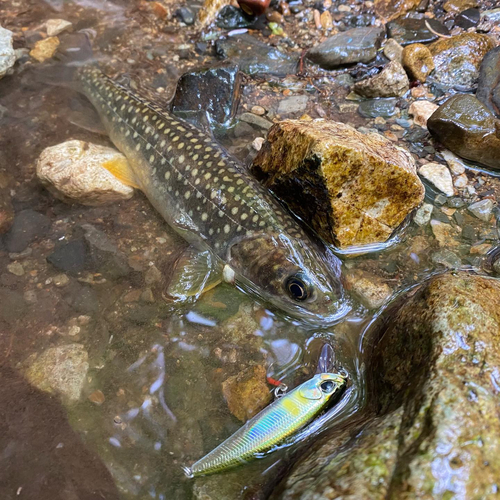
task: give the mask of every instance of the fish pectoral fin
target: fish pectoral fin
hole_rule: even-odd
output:
[[[216,257],[209,250],[201,251],[189,246],[178,259],[175,266],[172,277],[166,289],[166,294],[174,299],[186,299],[190,297],[196,297],[212,289],[222,282],[222,268]]]
[[[102,135],[108,135],[106,130],[97,111],[90,102],[83,96],[79,96],[71,99],[70,110],[67,118],[70,123],[91,132]]]
[[[134,173],[128,161],[124,158],[118,158],[103,163],[102,166],[107,170],[119,180],[125,184],[134,188],[141,189],[137,181]]]

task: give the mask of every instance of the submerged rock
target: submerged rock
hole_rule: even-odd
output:
[[[410,18],[400,18],[388,23],[387,27],[389,36],[393,38],[402,45],[405,45],[417,43],[428,43],[437,40],[439,36],[432,32],[435,31],[447,35],[449,34],[449,30],[435,19],[418,19],[408,17]],[[427,23],[431,27],[433,31],[428,28]]]
[[[54,36],[43,39],[36,42],[34,48],[30,52],[30,56],[36,60],[41,63],[53,57],[57,50],[60,44],[60,42],[58,38]]]
[[[432,135],[447,148],[457,155],[493,168],[500,168],[500,121],[495,118],[489,109],[474,96],[466,94],[454,95],[437,109],[429,119],[427,125]]]
[[[5,189],[0,189],[0,234],[7,232],[10,228],[12,224],[14,217],[14,211],[11,200],[9,195]]]
[[[424,44],[415,43],[404,48],[402,58],[403,67],[407,70],[409,75],[412,80],[417,80],[424,83],[429,75],[435,68],[432,55],[429,49]]]
[[[45,236],[49,230],[51,224],[49,218],[38,212],[29,209],[19,212],[15,217],[11,228],[5,237],[5,244],[8,251],[12,253],[19,253],[23,251],[34,241]]]
[[[68,203],[80,203],[84,205],[96,206],[131,198],[134,190],[120,181],[107,170],[104,166],[127,161],[125,157],[116,150],[86,142],[77,140],[71,140],[45,149],[41,154],[37,162],[36,173],[42,184],[57,198]]]
[[[0,26],[0,80],[8,72],[11,67],[13,67],[16,61],[16,57],[15,52],[13,48],[13,33],[10,31]]]
[[[307,54],[308,59],[325,69],[333,69],[341,65],[360,62],[367,63],[374,59],[384,37],[385,33],[382,28],[374,27],[369,27],[365,28],[356,28],[345,31],[332,36],[322,43],[310,49]]]
[[[221,125],[227,124],[234,116],[239,103],[241,88],[241,74],[238,67],[233,65],[215,68],[207,68],[183,74],[177,84],[176,92],[172,101],[172,109],[173,113],[193,123],[198,126],[205,125],[207,121],[214,121]]]
[[[360,301],[364,306],[370,309],[379,309],[388,299],[392,292],[391,288],[379,277],[370,273],[359,270],[355,270],[345,275],[346,286]]]
[[[453,272],[434,277],[395,301],[365,334],[365,343],[368,349],[367,393],[376,417],[367,425],[352,426],[328,439],[314,449],[294,467],[282,486],[280,499],[285,500],[313,498],[317,500],[369,498],[373,500],[392,498],[456,498],[486,498],[495,497],[500,469],[498,450],[500,443],[500,421],[498,417],[498,375],[500,368],[500,280]]]
[[[50,19],[46,21],[45,26],[47,33],[49,37],[57,36],[64,31],[70,30],[72,27],[72,23],[68,21],[61,19]]]
[[[418,171],[419,175],[426,179],[440,191],[447,196],[453,196],[454,194],[453,180],[450,172],[447,167],[447,166],[432,162],[421,166]]]
[[[270,130],[266,142],[256,158],[252,168],[257,177],[287,203],[292,211],[308,224],[326,241],[342,247],[385,241],[411,211],[422,202],[424,194],[424,188],[416,173],[414,160],[409,153],[378,134],[362,134],[350,126],[342,123],[318,120],[306,121],[285,120],[274,125]]]
[[[222,385],[222,392],[227,402],[229,409],[234,416],[243,422],[245,422],[254,416],[272,401],[271,393],[266,380],[266,370],[264,366],[257,365],[251,367],[224,381]]]
[[[358,107],[358,112],[363,116],[367,118],[375,118],[380,117],[387,118],[393,116],[396,112],[395,108],[397,103],[397,99],[393,98],[379,98],[375,99],[372,99],[361,102]]]
[[[34,386],[44,391],[60,395],[72,402],[77,401],[80,397],[84,385],[87,372],[89,368],[88,359],[88,355],[82,344],[70,344],[47,349],[32,361],[28,360],[29,366],[25,373],[27,380]]]
[[[457,85],[471,87],[475,82],[479,75],[479,68],[486,53],[494,47],[492,39],[485,35],[474,33],[466,33],[447,39],[441,39],[428,46],[433,55],[435,67],[434,78],[436,82],[448,86],[455,86]]]
[[[408,91],[409,87],[409,81],[403,67],[398,61],[390,61],[379,74],[356,83],[353,90],[360,95],[371,98],[378,97],[400,97]]]
[[[488,52],[482,62],[480,68],[478,86],[476,94],[476,97],[492,111],[498,116],[500,116],[500,46]]]

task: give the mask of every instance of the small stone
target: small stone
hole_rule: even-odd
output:
[[[89,366],[88,359],[88,355],[83,345],[77,344],[69,344],[50,348],[41,353],[37,358],[29,362],[29,366],[25,373],[27,380],[34,386],[41,390],[60,395],[72,402],[77,401],[80,397],[82,391]]]
[[[440,247],[457,247],[459,243],[456,238],[460,233],[460,231],[455,229],[449,224],[433,219],[430,222],[432,231]]]
[[[346,287],[352,291],[358,298],[364,306],[370,309],[378,309],[388,300],[392,293],[391,288],[378,277],[373,274],[357,270],[345,276],[346,283]]]
[[[454,175],[460,175],[465,173],[465,166],[462,160],[458,157],[448,150],[442,150],[441,154],[447,163],[450,170]]]
[[[251,112],[256,115],[261,116],[263,116],[266,112],[266,111],[263,107],[259,106],[254,106],[251,108]]]
[[[399,17],[404,16],[407,12],[416,8],[419,4],[421,0],[374,0],[373,3],[376,14],[386,22],[390,21]]]
[[[494,202],[490,199],[484,199],[469,205],[468,210],[470,212],[475,216],[481,220],[487,222],[490,220],[493,208],[494,208]]]
[[[492,247],[492,245],[488,243],[485,243],[481,244],[473,245],[470,249],[470,254],[473,255],[484,255],[488,253],[488,252]]]
[[[269,6],[271,0],[237,0],[239,5],[244,12],[250,15],[260,16],[264,13]]]
[[[253,149],[257,151],[260,151],[265,141],[265,138],[261,137],[258,137],[253,140],[252,145]]]
[[[307,95],[301,95],[295,96],[288,97],[280,101],[278,105],[278,111],[277,111],[280,116],[288,116],[294,114],[302,114],[306,109],[309,98]]]
[[[23,267],[20,263],[16,262],[7,265],[7,270],[11,273],[17,276],[22,276],[26,273]]]
[[[29,209],[19,212],[15,217],[11,228],[5,237],[5,244],[8,251],[12,253],[18,253],[22,252],[35,240],[43,237],[48,233],[51,223],[49,218],[38,212]]]
[[[445,248],[437,252],[432,255],[431,259],[433,263],[438,265],[442,265],[449,269],[457,269],[461,267],[461,259],[453,252]]]
[[[86,266],[88,255],[87,248],[83,240],[77,239],[58,246],[54,252],[47,257],[47,261],[53,265],[57,269],[64,272],[75,275],[84,270]]]
[[[271,402],[271,394],[266,379],[266,368],[260,365],[256,365],[246,369],[224,381],[222,385],[222,392],[228,404],[229,409],[234,416],[243,422],[245,422],[254,416]]]
[[[64,31],[72,29],[72,23],[68,21],[61,19],[49,19],[45,24],[46,31],[49,37],[53,37],[58,35]]]
[[[443,9],[447,12],[458,13],[470,8],[477,7],[477,0],[448,0],[443,4]]]
[[[398,61],[390,61],[379,74],[356,83],[353,90],[360,95],[370,98],[379,97],[400,97],[408,91],[409,87],[409,81],[403,67]]]
[[[0,79],[7,74],[7,73],[14,65],[16,61],[16,56],[15,52],[13,48],[13,33],[10,31],[0,26]]]
[[[478,25],[480,21],[481,14],[479,8],[470,8],[461,12],[456,16],[455,21],[455,25],[464,29],[467,30],[472,27],[474,27]]]
[[[254,16],[246,14],[242,9],[233,5],[227,5],[221,9],[217,17],[216,24],[219,27],[226,30],[230,30],[244,28],[251,28],[255,23],[256,19]]]
[[[403,48],[394,38],[389,38],[386,42],[383,48],[384,55],[390,60],[398,62],[402,65],[403,57]]]
[[[423,100],[418,100],[411,104],[408,110],[409,115],[413,116],[414,122],[418,125],[425,128],[427,126],[427,122],[431,115],[438,109],[437,105],[429,101]]]
[[[149,303],[154,303],[155,301],[154,295],[151,289],[150,288],[146,288],[141,294],[140,299],[142,302]]]
[[[258,128],[268,130],[273,124],[264,118],[250,113],[244,113],[240,116],[240,120]]]
[[[438,35],[435,33],[441,33],[444,35],[449,35],[449,32],[447,28],[435,19],[407,17],[401,17],[387,24],[388,35],[404,46],[405,45],[417,43],[428,43],[438,39]],[[431,29],[427,26],[429,25]]]
[[[351,8],[349,5],[342,4],[338,6],[338,11],[341,12],[351,12],[352,9]]]
[[[40,40],[36,42],[34,48],[30,52],[30,56],[37,60],[39,62],[43,62],[53,57],[57,50],[60,44],[60,40],[56,37],[48,37],[48,38]]]
[[[181,6],[175,13],[176,17],[177,17],[183,22],[187,25],[189,26],[194,24],[195,18],[193,11],[188,7],[186,6]]]
[[[433,57],[429,49],[424,44],[411,44],[404,48],[402,56],[402,63],[412,80],[417,80],[423,83],[425,82],[427,77],[434,69],[434,64]]]
[[[31,305],[36,304],[38,300],[37,295],[35,290],[26,290],[28,291],[24,292],[23,296],[26,303]]]
[[[161,281],[163,276],[161,272],[156,266],[152,265],[153,266],[150,266],[146,272],[144,277],[146,285],[151,285],[153,284]]]
[[[419,175],[423,177],[434,185],[435,187],[448,196],[453,196],[454,194],[453,180],[451,176],[450,172],[446,166],[436,163],[429,163],[419,167]]]
[[[434,208],[432,204],[424,203],[416,212],[413,220],[414,220],[417,225],[422,226],[427,225],[429,222]]]
[[[459,174],[454,180],[454,184],[456,188],[462,189],[468,186],[468,178],[466,174]]]
[[[100,405],[102,405],[105,401],[105,397],[101,390],[96,390],[88,396],[88,399],[95,404]]]
[[[323,29],[327,30],[331,30],[333,27],[333,21],[332,16],[328,10],[325,10],[322,14],[321,12],[320,21],[323,28]]]
[[[76,202],[85,205],[96,206],[131,198],[134,190],[120,181],[107,170],[104,166],[128,161],[123,155],[114,149],[77,140],[72,140],[45,149],[38,158],[36,173],[42,184],[57,198],[68,203]]]
[[[386,118],[393,116],[396,112],[397,98],[379,98],[377,99],[371,99],[361,102],[358,107],[358,111],[361,116],[368,118],[375,118],[379,116]]]

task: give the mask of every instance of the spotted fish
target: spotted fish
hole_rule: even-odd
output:
[[[345,387],[346,377],[342,375],[329,373],[321,373],[300,385],[289,393],[276,400],[249,421],[225,441],[212,451],[189,467],[184,467],[185,474],[189,477],[209,474],[225,470],[243,463],[261,454],[282,443],[288,437],[294,434],[308,423],[324,409],[333,396],[338,394]]]
[[[114,145],[126,156],[128,162],[108,164],[107,168],[121,180],[142,190],[167,223],[192,245],[181,261],[170,291],[174,297],[194,296],[222,281],[229,282],[264,299],[288,314],[310,323],[332,323],[347,312],[348,308],[341,283],[338,258],[328,263],[313,242],[276,200],[262,187],[215,142],[201,131],[107,77],[96,65],[82,65],[73,74],[78,89],[93,103]]]

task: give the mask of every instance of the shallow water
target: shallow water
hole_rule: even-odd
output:
[[[268,495],[290,462],[321,433],[334,430],[361,412],[365,403],[364,357],[359,347],[362,329],[375,315],[353,296],[351,313],[339,324],[322,331],[282,318],[241,292],[224,284],[192,304],[177,306],[162,300],[163,278],[148,279],[148,270],[155,268],[168,275],[175,257],[186,245],[172,233],[142,195],[136,194],[132,200],[104,207],[69,206],[55,199],[37,183],[33,168],[40,152],[46,147],[74,138],[109,145],[108,139],[74,126],[65,119],[71,94],[37,82],[25,55],[14,75],[0,80],[0,187],[8,193],[16,213],[30,208],[50,218],[50,230],[24,255],[10,255],[0,244],[0,287],[13,297],[0,321],[0,362],[3,370],[14,369],[1,375],[4,382],[22,371],[32,356],[52,346],[81,343],[88,353],[90,366],[80,400],[64,403],[64,412],[54,410],[55,430],[50,417],[37,418],[48,404],[42,394],[29,392],[21,381],[0,392],[0,407],[9,408],[14,400],[31,409],[24,420],[14,416],[8,421],[22,439],[11,438],[9,452],[0,462],[19,457],[14,463],[23,468],[23,456],[52,456],[68,445],[77,457],[90,453],[74,479],[60,461],[33,464],[29,470],[8,474],[0,484],[1,498],[15,498],[13,491],[30,491],[27,483],[33,469],[43,485],[44,478],[72,478],[72,483],[58,492],[62,498],[90,498],[77,486],[95,481],[102,498],[145,499],[191,498],[194,483],[199,491],[217,491],[217,481],[239,498],[262,498]],[[216,62],[212,56],[192,51],[196,38],[192,28],[162,23],[144,3],[83,0],[45,2],[24,0],[0,3],[1,24],[19,35],[15,41],[20,49],[36,39],[38,26],[49,17],[71,20],[76,29],[93,30],[98,57],[111,76],[124,75],[156,101],[166,104],[180,74],[193,66]],[[350,374],[350,387],[337,405],[280,450],[246,468],[195,482],[183,477],[181,466],[203,456],[242,425],[230,413],[221,391],[221,382],[255,363],[265,365],[268,376],[293,387],[315,373],[319,352],[326,341],[334,347],[338,364]],[[429,229],[410,224],[401,243],[378,253],[344,258],[343,273],[356,269],[376,275],[396,294],[444,267],[431,257],[439,251]],[[118,247],[134,270],[130,275],[116,279],[89,272],[69,276],[69,284],[58,286],[61,273],[45,260],[57,246],[74,238],[80,224],[89,223],[106,233]],[[261,86],[262,80],[247,78],[239,112],[257,96],[268,95],[269,102],[280,96],[274,89],[292,88],[309,94],[311,102],[325,106],[331,119],[340,116],[331,101],[345,96],[345,91],[321,74],[306,81],[276,80],[272,86]],[[493,224],[479,221],[462,209],[466,222],[477,230],[476,242],[494,242],[497,237]],[[252,138],[235,139],[218,131],[217,138],[244,161]],[[469,255],[471,241],[458,238],[457,254],[463,265],[480,267],[482,256]],[[34,439],[38,436],[60,432],[61,442]],[[187,59],[177,57],[183,44],[192,48]],[[24,271],[13,273],[8,266],[18,262]],[[352,125],[362,125],[364,118],[352,116]],[[330,91],[329,101],[316,89]],[[432,202],[436,193],[429,189],[427,201]],[[476,176],[490,182],[488,172]],[[39,498],[56,498],[53,491]],[[56,397],[49,402],[59,408]]]

